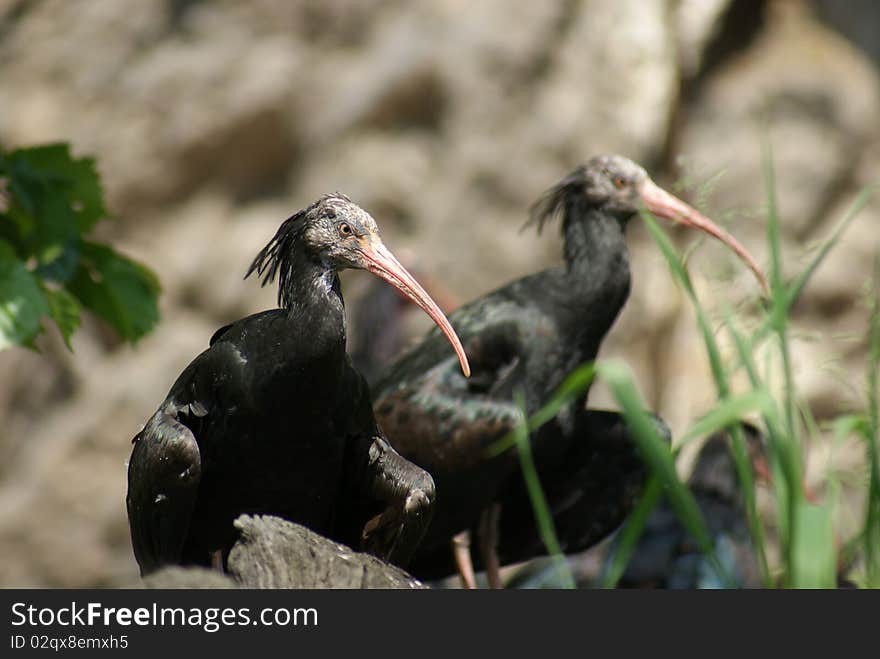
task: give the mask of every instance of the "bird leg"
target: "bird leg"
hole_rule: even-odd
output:
[[[494,502],[482,512],[479,524],[480,547],[489,588],[500,590],[503,586],[500,575],[500,563],[497,551],[499,536],[499,525],[501,509],[500,503]]]
[[[211,564],[212,568],[222,573],[225,573],[223,562],[223,552],[221,548],[211,552]]]
[[[399,455],[382,437],[376,436],[370,442],[367,452],[367,462],[361,474],[359,486],[360,492],[388,505],[384,511],[367,522],[362,533],[362,545],[367,551],[399,566],[405,566],[417,548],[432,518],[435,495],[434,483],[431,475]]]
[[[459,533],[452,538],[452,549],[453,555],[458,571],[463,589],[476,589],[476,582],[472,559],[470,552],[470,531],[466,530]]]

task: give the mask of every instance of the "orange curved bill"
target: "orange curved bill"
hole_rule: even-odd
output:
[[[470,367],[463,347],[457,335],[446,317],[438,306],[428,294],[375,235],[368,244],[362,244],[361,251],[365,259],[364,268],[395,287],[421,308],[431,318],[444,334],[451,344],[458,358],[464,377],[470,377]]]
[[[752,256],[738,240],[725,230],[714,223],[691,206],[657,186],[652,180],[648,179],[640,186],[640,195],[647,209],[655,215],[705,232],[721,241],[733,250],[746,264],[756,276],[765,294],[769,294],[769,288],[765,275]]]

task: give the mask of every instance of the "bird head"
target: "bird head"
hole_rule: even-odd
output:
[[[291,302],[286,297],[291,279],[296,277],[298,263],[307,260],[319,264],[328,270],[359,269],[367,270],[393,286],[423,310],[437,324],[454,348],[465,376],[470,376],[470,369],[465,352],[457,335],[446,317],[435,302],[383,243],[376,221],[370,214],[342,194],[334,193],[322,197],[284,222],[274,237],[258,255],[248,271],[246,277],[256,270],[264,285],[279,276],[279,302],[285,307]]]
[[[532,208],[528,224],[536,224],[539,232],[546,221],[558,214],[568,214],[572,205],[595,210],[612,216],[624,223],[641,210],[646,209],[656,216],[672,222],[703,231],[724,243],[752,270],[765,293],[769,290],[766,278],[754,259],[736,238],[688,204],[667,192],[654,183],[643,168],[627,158],[617,155],[601,155],[593,158],[575,170],[549,190]]]
[[[728,431],[721,431],[711,436],[700,449],[694,468],[687,482],[690,488],[710,492],[732,501],[739,496],[741,485],[732,451],[732,437]],[[774,478],[770,458],[771,451],[768,436],[752,423],[741,419],[740,423],[747,459],[751,466],[756,485],[772,486]],[[811,504],[818,504],[821,500],[802,478],[801,489],[804,499]]]

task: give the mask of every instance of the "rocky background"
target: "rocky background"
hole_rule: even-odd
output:
[[[7,349],[0,361],[0,586],[110,586],[132,583],[136,575],[123,502],[129,441],[160,402],[175,378],[221,324],[274,304],[274,293],[241,278],[249,262],[285,217],[326,191],[343,190],[377,216],[389,246],[463,302],[561,259],[557,233],[519,233],[530,202],[577,164],[598,152],[619,152],[643,163],[655,178],[723,223],[766,264],[762,138],[768,136],[775,162],[788,272],[794,275],[864,185],[880,180],[880,4],[869,0],[562,0],[555,2],[428,0],[255,0],[248,2],[193,0],[0,0],[0,141],[8,148],[58,140],[71,141],[76,155],[96,155],[115,221],[103,223],[98,233],[158,272],[163,286],[161,324],[135,348],[120,344],[102,325],[87,320],[68,353],[53,327],[41,341],[42,354]],[[880,202],[874,200],[856,220],[795,308],[795,361],[799,388],[819,422],[863,406],[867,316],[863,294],[879,244]],[[624,358],[636,372],[644,398],[679,433],[712,404],[714,390],[690,308],[639,220],[629,228],[635,290],[600,356]],[[701,240],[689,264],[704,301],[740,308],[758,292],[751,275],[716,245]],[[835,466],[859,484],[860,452],[837,450]],[[810,479],[822,480],[831,443],[818,442],[811,453]],[[348,301],[354,305],[368,278],[360,272],[344,278]],[[695,236],[672,231],[681,249],[693,244]],[[859,521],[857,500],[840,523]],[[596,405],[610,400],[597,388]]]

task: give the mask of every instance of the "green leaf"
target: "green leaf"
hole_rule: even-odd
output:
[[[36,278],[16,256],[14,251],[8,243],[0,240],[0,350],[16,345],[29,345],[36,335],[42,330],[40,319],[48,310],[48,304]]]
[[[63,247],[57,246],[55,253],[46,253],[36,270],[36,274],[42,278],[56,282],[63,285],[67,283],[73,275],[79,263],[81,242],[79,238]]]
[[[37,221],[34,232],[28,238],[28,245],[31,251],[41,265],[50,264],[63,254],[65,246],[78,240],[78,236],[75,215],[67,201],[55,190],[49,189],[39,196],[35,216]]]
[[[0,214],[0,238],[10,243],[23,258],[32,255],[26,244],[36,229],[36,221],[31,214],[21,208],[18,197],[12,196],[6,213]]]
[[[798,588],[834,588],[836,584],[836,555],[831,513],[827,506],[818,506],[802,500],[796,508],[796,521],[792,546],[792,572],[791,586]]]
[[[103,203],[103,191],[93,158],[72,158],[68,143],[57,143],[12,151],[7,159],[14,179],[29,181],[26,196],[29,204],[39,207],[59,194],[70,211],[79,233],[88,233],[98,221],[108,215]],[[43,185],[43,194],[33,195],[33,185]]]
[[[9,344],[29,345],[41,328],[39,318],[49,313],[57,323],[67,345],[80,323],[80,306],[87,308],[108,322],[124,340],[134,342],[154,327],[158,320],[157,298],[159,286],[155,275],[145,267],[117,253],[111,247],[84,241],[82,236],[93,229],[96,223],[107,215],[100,179],[93,158],[74,158],[67,143],[57,143],[5,152],[0,147],[0,176],[4,185],[4,211],[0,216],[0,238],[7,263],[3,271],[6,300],[3,347]]]
[[[49,313],[58,326],[68,349],[72,350],[70,339],[73,334],[80,324],[80,306],[74,297],[64,289],[51,289],[43,287],[43,291],[48,303]]]
[[[109,323],[123,339],[134,343],[153,328],[159,320],[157,298],[160,288],[155,275],[144,266],[121,255],[108,246],[83,241],[80,263],[69,284],[68,289],[86,307]]]

